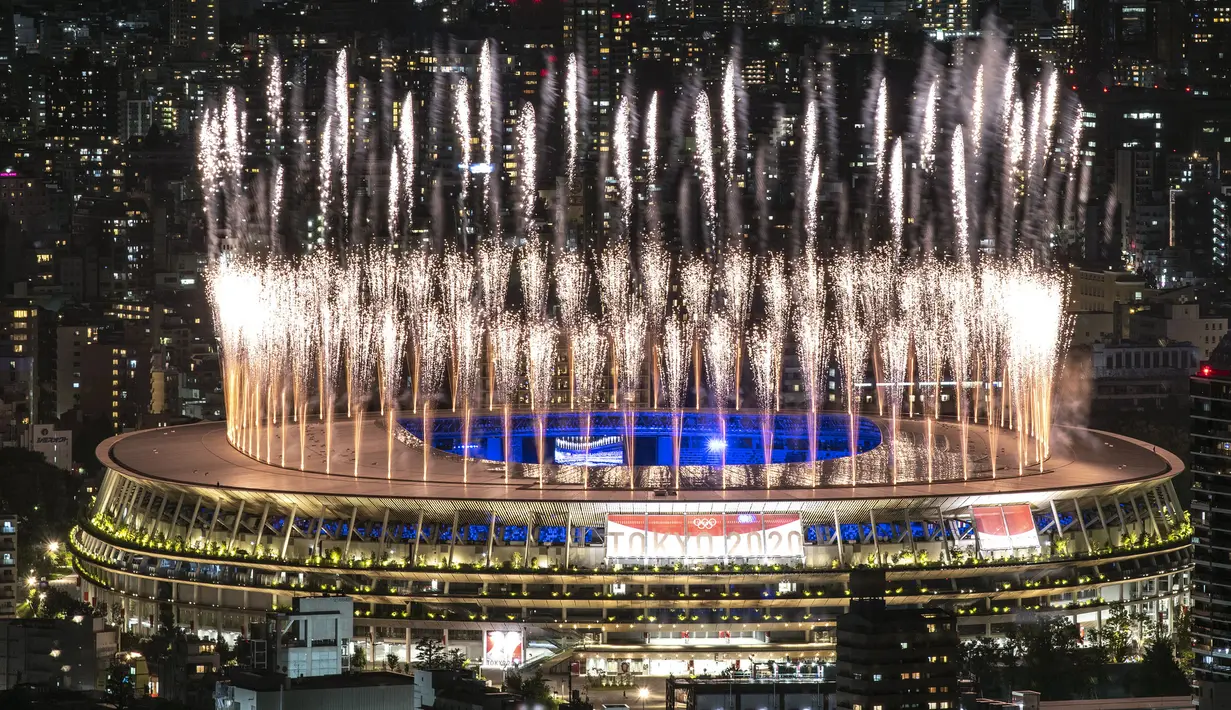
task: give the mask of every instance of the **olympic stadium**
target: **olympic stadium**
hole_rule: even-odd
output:
[[[963,636],[1002,634],[1010,625],[1049,614],[1070,617],[1087,629],[1098,627],[1110,603],[1127,600],[1170,626],[1187,595],[1191,534],[1170,481],[1183,468],[1176,456],[1137,441],[1102,432],[1056,428],[1047,456],[1019,462],[1016,431],[906,418],[899,421],[899,466],[921,467],[894,485],[886,467],[885,419],[861,416],[856,425],[858,485],[840,477],[849,461],[846,420],[818,424],[816,460],[788,436],[774,448],[768,467],[747,462],[765,452],[739,448],[740,427],[728,423],[729,451],[715,451],[704,410],[684,427],[679,457],[661,454],[653,409],[637,412],[635,445],[619,441],[624,427],[597,419],[587,440],[577,436],[572,418],[563,415],[520,442],[516,420],[511,443],[476,427],[469,456],[459,455],[451,417],[403,414],[332,421],[335,440],[359,442],[358,454],[335,442],[331,473],[325,473],[325,423],[313,417],[302,443],[295,423],[273,428],[264,454],[250,456],[229,442],[226,423],[208,423],[135,432],[109,439],[97,451],[108,470],[88,520],[73,532],[72,547],[87,598],[122,606],[135,632],[170,610],[183,626],[229,638],[246,634],[299,595],[346,594],[356,601],[356,644],[367,645],[368,658],[404,657],[421,636],[442,637],[480,662],[489,636],[513,633],[525,646],[511,657],[518,661],[580,662],[587,672],[673,674],[715,672],[748,657],[832,658],[834,620],[847,603],[847,577],[857,565],[884,566],[889,603],[953,608]],[[937,451],[958,450],[964,430],[970,471],[940,467],[938,456],[906,455],[929,435]]]

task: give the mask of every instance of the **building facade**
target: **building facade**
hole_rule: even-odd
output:
[[[1192,419],[1191,426],[1191,456],[1194,478],[1191,516],[1194,534],[1193,610],[1192,621],[1195,678],[1202,694],[1214,693],[1214,685],[1231,683],[1231,556],[1227,553],[1231,548],[1231,360],[1227,356],[1231,346],[1225,340],[1191,380]]]

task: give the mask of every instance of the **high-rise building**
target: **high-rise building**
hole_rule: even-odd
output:
[[[32,424],[39,421],[39,309],[28,298],[12,297],[0,301],[0,441],[20,442]]]
[[[170,42],[174,50],[185,59],[200,60],[209,58],[216,52],[218,45],[219,19],[217,0],[172,0],[170,7]]]
[[[1194,533],[1194,563],[1192,594],[1192,629],[1195,678],[1202,708],[1224,707],[1214,704],[1215,696],[1231,696],[1231,575],[1227,572],[1231,559],[1227,551],[1231,548],[1231,462],[1231,338],[1224,338],[1190,382],[1191,406],[1191,465],[1194,476],[1191,514]]]
[[[849,611],[837,619],[837,684],[836,707],[842,710],[949,710],[958,707],[956,663],[960,643],[953,612],[932,608],[887,608],[884,596],[886,582],[883,570],[862,570],[851,574],[851,603]]]
[[[0,618],[11,618],[15,616],[18,597],[17,538],[17,515],[0,515]]]
[[[56,398],[56,418],[71,410],[81,406],[81,391],[84,381],[82,374],[83,359],[86,348],[97,341],[99,332],[98,327],[82,325],[62,325],[57,328],[56,345],[57,349]]]

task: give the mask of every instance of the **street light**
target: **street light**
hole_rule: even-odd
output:
[[[638,691],[638,697],[640,698],[642,705],[642,710],[644,710],[646,702],[649,695],[649,689],[646,687],[641,687]]]
[[[52,554],[57,554],[60,550],[60,542],[56,541],[50,541],[47,545],[48,552]]]

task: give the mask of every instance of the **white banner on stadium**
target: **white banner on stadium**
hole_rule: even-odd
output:
[[[675,558],[698,559],[725,558],[796,557],[803,555],[803,539],[799,514],[742,514],[685,515],[608,515],[606,529],[606,557],[611,558]]]

